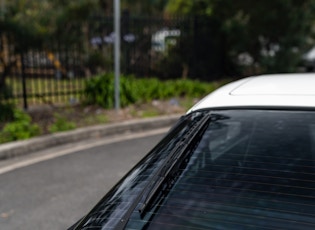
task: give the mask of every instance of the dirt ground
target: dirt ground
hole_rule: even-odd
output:
[[[74,123],[77,128],[91,125],[111,123],[127,120],[174,114],[184,114],[190,106],[194,104],[197,100],[177,99],[173,99],[165,101],[160,101],[156,100],[149,103],[130,106],[119,110],[111,109],[112,110],[105,109],[95,106],[87,106],[77,105],[64,107],[48,105],[34,106],[27,111],[32,118],[32,122],[38,124],[41,128],[43,134],[49,133],[49,127],[59,119],[64,119],[65,121]]]

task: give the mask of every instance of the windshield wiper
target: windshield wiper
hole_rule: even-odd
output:
[[[124,229],[130,217],[134,210],[141,200],[143,200],[141,206],[138,210],[141,216],[144,216],[146,212],[151,205],[154,201],[159,192],[165,190],[163,189],[168,188],[177,181],[175,178],[179,176],[180,168],[183,164],[187,164],[191,155],[193,151],[188,151],[189,148],[196,143],[197,137],[203,134],[207,127],[208,122],[220,120],[229,118],[218,114],[211,114],[211,112],[207,112],[201,120],[196,122],[183,137],[174,149],[175,150],[171,151],[167,158],[159,169],[152,178],[135,200],[119,223],[118,224],[115,229]]]
[[[148,184],[145,190],[149,190],[146,195],[144,200],[139,210],[140,214],[144,216],[144,214],[156,195],[164,187],[168,187],[172,185],[169,183],[174,183],[175,181],[174,179],[178,173],[180,167],[184,162],[187,163],[189,158],[192,151],[187,151],[189,146],[195,142],[196,137],[200,135],[201,131],[207,127],[206,124],[211,117],[211,113],[209,113],[204,117],[191,128],[177,145],[177,146],[169,155],[160,169],[155,175],[152,180],[152,182]]]
[[[184,164],[186,165],[190,158],[193,151],[188,151],[191,146],[196,144],[196,140],[200,140],[199,136],[201,136],[208,126],[207,127],[207,123],[216,121],[220,120],[229,119],[229,117],[219,114],[215,114],[208,112],[198,123],[197,121],[184,136],[177,146],[169,155],[163,164],[153,178],[151,183],[146,186],[144,190],[149,190],[146,193],[145,198],[139,210],[142,217],[158,193],[166,188],[170,188],[176,181],[176,176],[177,178],[180,171],[179,168],[185,168]]]

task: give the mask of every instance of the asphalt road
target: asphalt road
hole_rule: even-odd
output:
[[[139,135],[129,134],[110,139],[98,140],[93,143],[81,143],[74,145],[46,150],[23,158],[16,159],[6,162],[0,162],[0,230],[38,230],[65,229],[69,227],[90,210],[103,195],[151,149],[164,135],[167,129],[144,133]]]

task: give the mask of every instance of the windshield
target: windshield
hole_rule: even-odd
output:
[[[196,113],[181,118],[178,122],[155,148],[150,151],[147,156],[134,167],[101,201],[83,218],[76,224],[70,228],[73,229],[114,229],[116,225],[120,223],[122,216],[128,214],[130,207],[137,203],[138,198],[141,198],[141,193],[146,187],[148,183],[152,180],[152,176],[157,172],[169,154],[176,148],[178,143],[186,134],[202,117],[203,113]]]
[[[173,186],[164,191],[164,195],[144,216],[140,216],[136,209],[128,222],[127,229],[248,229],[315,229],[315,112],[289,111],[243,110],[231,110],[229,111],[212,111],[212,116],[221,119],[210,119],[205,130],[198,141],[194,142],[189,150],[193,153],[185,166],[179,169],[179,177]]]

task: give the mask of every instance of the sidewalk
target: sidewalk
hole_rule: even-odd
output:
[[[48,148],[82,141],[93,140],[116,135],[127,133],[135,133],[150,130],[166,127],[169,127],[175,124],[178,119],[180,115],[171,115],[169,116],[164,116],[153,118],[141,119],[126,121],[118,123],[102,125],[93,126],[60,133],[54,134],[33,138],[29,140],[19,141],[8,143],[0,145],[0,160],[3,160],[19,156],[28,154]]]

